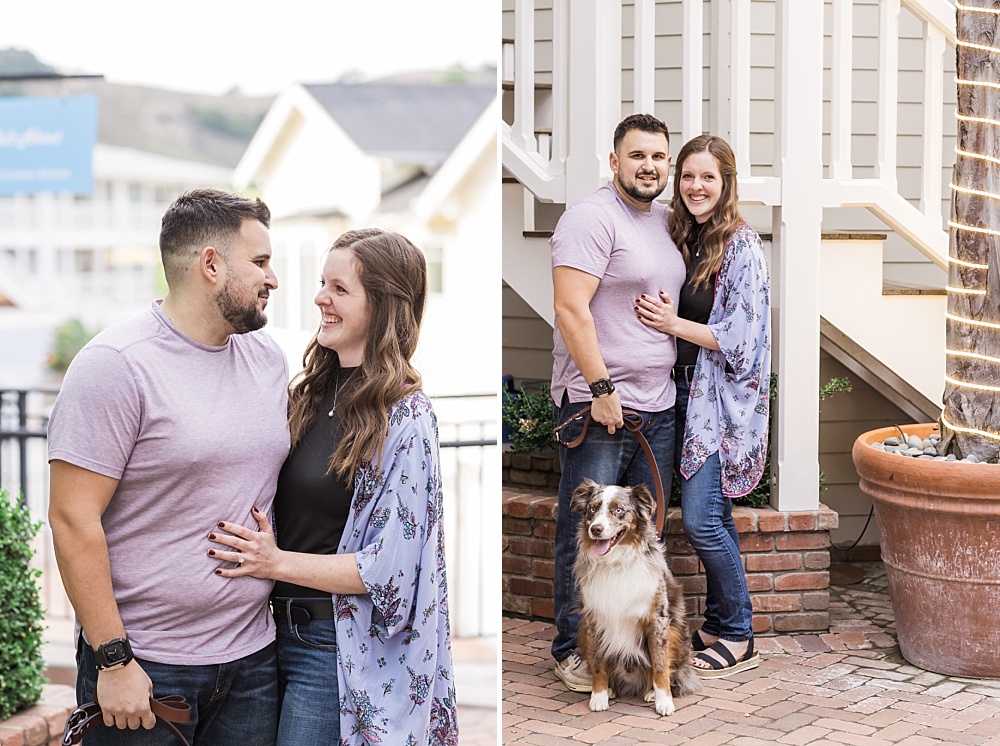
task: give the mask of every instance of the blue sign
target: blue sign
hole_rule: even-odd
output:
[[[67,97],[0,97],[0,195],[7,196],[18,193],[35,194],[41,192],[70,192],[76,194],[90,194],[93,189],[92,156],[97,133],[97,97],[92,95]]]

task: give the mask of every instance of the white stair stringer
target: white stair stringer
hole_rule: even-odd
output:
[[[551,251],[547,237],[525,237],[524,232],[524,187],[518,183],[503,183],[502,248],[502,278],[545,322],[554,327],[554,315],[551,258]]]
[[[888,396],[912,416],[933,417],[934,409],[939,413],[944,385],[945,363],[945,315],[947,300],[946,295],[882,295],[882,243],[868,240],[824,240],[821,244],[820,281],[820,315],[827,323],[823,333],[824,348],[833,353],[831,346],[849,351],[853,343],[862,349],[852,355],[858,359],[866,358],[874,363],[866,366],[882,379],[887,388],[893,388],[896,380],[906,384],[896,387],[909,405],[900,404],[899,397]],[[906,395],[911,386],[914,394]]]

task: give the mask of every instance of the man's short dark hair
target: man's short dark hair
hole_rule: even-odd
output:
[[[185,260],[193,259],[206,246],[214,246],[226,260],[231,242],[238,236],[245,221],[254,219],[269,228],[270,210],[260,198],[253,200],[242,196],[215,189],[200,189],[186,192],[177,198],[166,211],[162,218],[159,245],[165,273],[169,281],[183,265]]]
[[[616,153],[626,134],[632,130],[638,130],[653,133],[662,133],[665,137],[669,146],[669,131],[666,124],[661,120],[650,114],[634,114],[627,117],[619,123],[615,131],[613,145]]]

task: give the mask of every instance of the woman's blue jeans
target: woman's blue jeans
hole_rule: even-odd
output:
[[[340,712],[336,634],[334,620],[312,620],[299,625],[284,617],[276,618],[278,677],[280,701],[280,715],[277,746],[327,746],[340,743]]]
[[[705,571],[707,581],[706,604],[702,629],[708,635],[717,636],[729,641],[742,641],[752,637],[752,607],[740,553],[739,535],[732,517],[732,501],[721,494],[721,462],[716,451],[689,480],[680,475],[683,525],[689,542],[696,551]],[[678,366],[675,370],[677,431],[675,464],[679,464],[690,385],[689,377],[693,368]]]
[[[560,662],[575,651],[580,617],[576,608],[578,595],[575,579],[574,568],[577,552],[577,536],[581,516],[570,509],[570,499],[574,490],[587,478],[601,484],[626,485],[644,484],[655,494],[651,471],[644,451],[632,433],[624,429],[617,430],[614,435],[609,435],[605,426],[592,422],[583,443],[574,449],[559,446],[561,467],[554,551],[554,611],[557,631],[550,648],[554,659]],[[665,494],[669,495],[671,487],[675,416],[672,408],[658,412],[639,412],[643,422],[642,432],[654,453]],[[561,405],[554,408],[555,422],[559,424],[591,403],[569,403],[565,396]],[[574,423],[559,434],[565,441],[573,441],[580,433],[583,423]]]

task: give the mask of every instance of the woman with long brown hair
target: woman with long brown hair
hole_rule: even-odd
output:
[[[685,144],[678,154],[669,222],[670,233],[685,258],[687,277],[677,301],[666,294],[642,295],[635,303],[640,322],[676,337],[678,355],[673,374],[677,388],[677,431],[684,435],[676,440],[675,460],[680,476],[683,526],[705,569],[707,584],[704,623],[692,636],[695,669],[702,677],[721,678],[759,665],[760,656],[754,653],[751,604],[740,554],[739,538],[732,516],[732,499],[747,494],[759,483],[767,450],[770,361],[769,275],[759,236],[743,219],[738,208],[736,162],[730,146],[720,137],[702,134]]]
[[[280,474],[275,502],[276,543],[267,518],[257,511],[258,533],[225,522],[212,537],[228,549],[209,553],[226,562],[217,572],[228,577],[245,575],[276,580],[271,599],[277,628],[279,683],[283,695],[278,746],[378,743],[428,745],[457,744],[456,706],[451,656],[436,418],[410,360],[415,351],[426,297],[427,274],[424,256],[405,237],[386,231],[373,229],[345,232],[326,255],[316,302],[322,314],[319,329],[305,350],[303,370],[290,383],[291,452]]]

